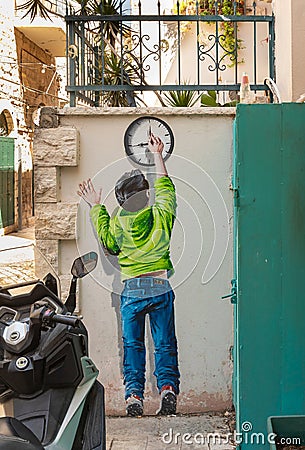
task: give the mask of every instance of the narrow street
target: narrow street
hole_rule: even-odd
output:
[[[13,233],[0,237],[0,286],[9,284],[20,283],[35,277],[34,264],[34,254],[33,249],[30,245],[34,243],[34,228],[27,228],[17,233]]]

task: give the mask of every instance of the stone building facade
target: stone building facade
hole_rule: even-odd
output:
[[[4,125],[0,132],[0,172],[2,179],[2,186],[0,192],[0,204],[1,214],[0,231],[6,233],[30,225],[33,217],[33,167],[32,144],[34,128],[39,107],[44,106],[58,106],[58,97],[59,82],[56,70],[56,61],[54,55],[39,46],[25,35],[24,29],[18,27],[13,0],[0,3],[0,116]],[[10,167],[7,166],[7,152],[13,152],[10,156]],[[7,182],[9,171],[13,171],[11,182]]]

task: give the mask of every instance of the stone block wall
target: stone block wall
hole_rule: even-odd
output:
[[[77,203],[61,202],[59,194],[60,186],[60,167],[74,167],[78,165],[79,155],[79,133],[73,126],[59,126],[58,118],[54,108],[43,108],[40,118],[40,127],[36,128],[34,136],[34,182],[35,188],[34,192],[35,210],[35,235],[37,246],[46,257],[55,270],[59,271],[58,256],[58,247],[61,240],[75,240],[76,236],[75,228],[76,224],[77,207]],[[60,274],[63,296],[67,294],[69,285],[70,277],[65,274]]]

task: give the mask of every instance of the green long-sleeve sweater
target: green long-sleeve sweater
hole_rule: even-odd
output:
[[[155,202],[153,206],[150,206],[136,212],[129,212],[120,207],[111,219],[104,205],[96,205],[91,208],[90,213],[90,217],[99,237],[104,245],[111,253],[118,254],[118,261],[121,267],[122,279],[132,278],[146,273],[158,270],[168,270],[169,276],[174,272],[172,263],[170,257],[170,240],[176,212],[176,197],[174,184],[169,177],[166,176],[156,179],[154,186],[155,188]]]

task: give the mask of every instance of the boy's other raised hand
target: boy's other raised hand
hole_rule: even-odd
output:
[[[94,187],[90,178],[88,180],[84,180],[83,182],[79,184],[79,189],[77,192],[78,195],[91,207],[97,204],[100,204],[101,199],[102,189],[101,189],[97,192]]]

